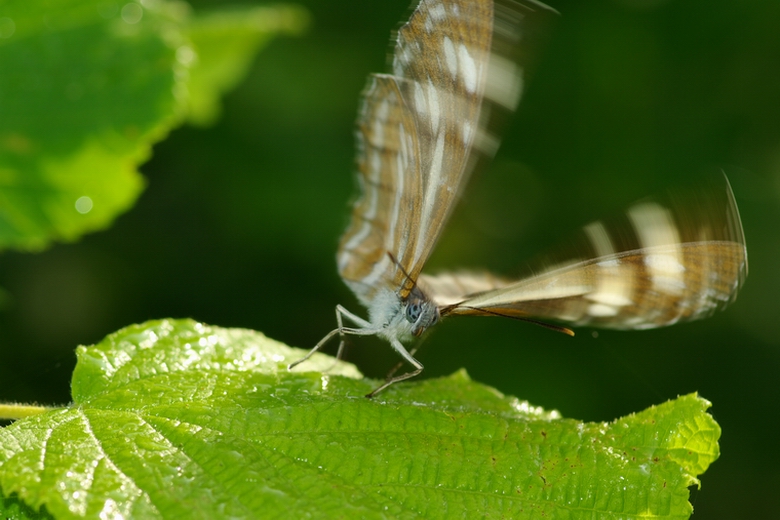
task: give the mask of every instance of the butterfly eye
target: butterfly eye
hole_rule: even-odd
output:
[[[409,303],[406,309],[406,318],[408,322],[412,323],[416,323],[420,316],[422,311],[422,307],[420,303],[415,301],[416,302]]]

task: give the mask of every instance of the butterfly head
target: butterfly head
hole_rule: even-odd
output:
[[[439,309],[436,304],[428,299],[419,291],[414,291],[410,296],[406,302],[404,311],[406,320],[412,325],[411,332],[413,336],[418,337],[428,328],[436,324],[440,317]]]

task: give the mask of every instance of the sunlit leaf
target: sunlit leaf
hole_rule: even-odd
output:
[[[692,394],[610,423],[585,423],[563,418],[470,380],[463,371],[446,378],[396,385],[372,400],[362,397],[378,383],[363,379],[353,366],[318,354],[302,369],[331,371],[288,372],[285,365],[303,354],[252,331],[212,327],[189,321],[163,320],[124,328],[93,347],[80,347],[72,384],[74,404],[20,420],[0,432],[0,486],[34,508],[44,507],[58,518],[120,514],[140,518],[202,517],[367,518],[438,518],[482,516],[512,518],[587,518],[600,517],[687,518],[691,513],[688,488],[718,455],[719,427],[706,412],[710,403]]]

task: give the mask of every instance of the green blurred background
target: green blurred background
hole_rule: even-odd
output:
[[[628,333],[581,330],[572,338],[508,319],[452,319],[432,332],[419,356],[430,378],[466,367],[474,379],[572,418],[605,421],[695,390],[715,404],[711,411],[723,428],[721,458],[704,476],[704,487],[691,495],[697,518],[775,518],[780,507],[780,442],[780,313],[775,302],[780,291],[780,203],[780,3],[776,0],[550,0],[562,14],[539,60],[525,97],[490,168],[474,180],[429,265],[431,270],[478,265],[511,275],[533,256],[589,221],[607,215],[648,194],[722,169],[729,175],[742,215],[750,258],[750,276],[735,306],[709,320],[660,330]],[[408,12],[408,0],[304,0],[313,24],[304,36],[278,38],[258,56],[245,82],[225,98],[223,117],[211,128],[182,127],[155,147],[154,156],[142,169],[149,182],[137,205],[108,230],[39,254],[5,253],[0,262],[0,284],[10,297],[0,316],[0,400],[67,403],[75,345],[94,343],[123,325],[161,317],[191,317],[214,325],[254,328],[291,345],[309,348],[335,326],[335,304],[363,312],[335,272],[335,249],[354,195],[352,130],[359,95],[369,72],[384,71],[389,33]],[[385,344],[369,339],[354,340],[347,356],[369,376],[380,377],[398,360]],[[224,1],[192,1],[196,11],[220,7]]]

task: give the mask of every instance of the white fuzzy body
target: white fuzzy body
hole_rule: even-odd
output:
[[[404,343],[412,339],[412,332],[413,324],[406,319],[404,305],[397,293],[385,288],[378,290],[374,299],[369,306],[369,320],[372,328],[376,329],[376,334],[390,342],[394,339]]]

